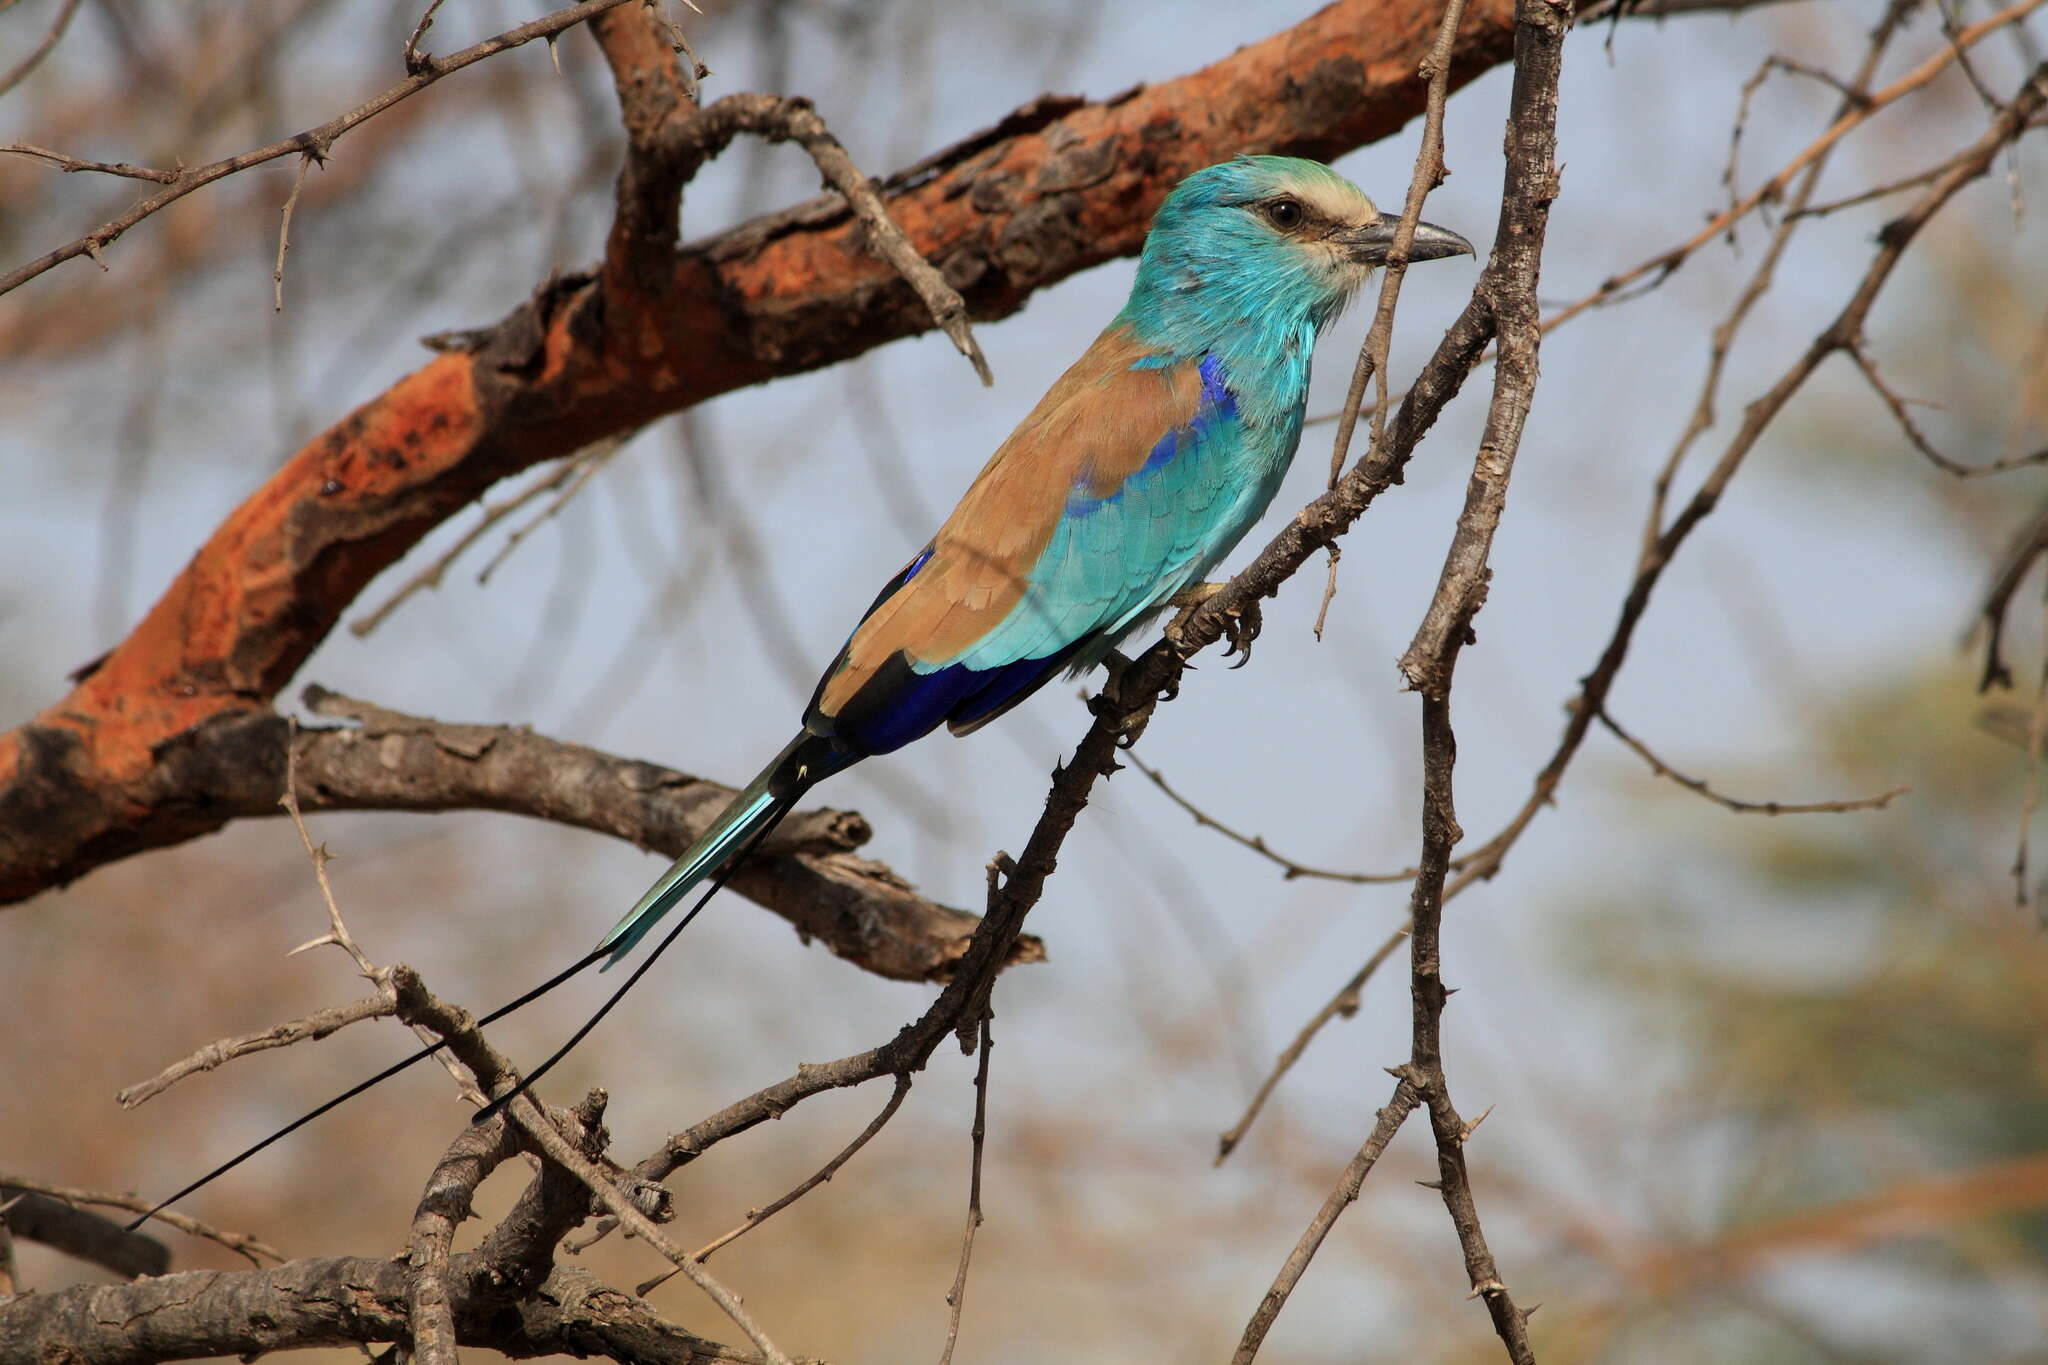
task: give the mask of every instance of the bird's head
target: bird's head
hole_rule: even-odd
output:
[[[1308,343],[1390,252],[1398,216],[1381,214],[1365,193],[1323,163],[1291,157],[1247,155],[1200,170],[1183,179],[1160,206],[1147,238],[1126,316],[1146,338],[1184,346],[1209,345],[1252,328],[1278,336],[1306,331]],[[1472,253],[1472,246],[1456,232],[1419,222],[1409,254],[1411,262]]]

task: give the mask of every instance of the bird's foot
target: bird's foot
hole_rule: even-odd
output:
[[[1089,705],[1096,714],[1114,721],[1119,731],[1117,741],[1120,748],[1131,748],[1143,733],[1159,701],[1172,698],[1178,691],[1177,681],[1164,692],[1141,697],[1133,689],[1131,675],[1136,663],[1118,651],[1112,650],[1102,660],[1106,675],[1104,685]]]
[[[1263,629],[1262,611],[1255,600],[1242,607],[1226,612],[1224,620],[1223,634],[1228,646],[1224,658],[1237,657],[1234,669],[1249,661],[1252,643]],[[1227,584],[1204,582],[1184,588],[1169,599],[1168,605],[1179,608],[1178,613],[1165,629],[1165,637],[1177,648],[1185,647],[1184,627],[1199,608],[1224,590]]]

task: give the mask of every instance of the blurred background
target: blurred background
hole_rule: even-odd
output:
[[[1463,1113],[1493,1112],[1469,1147],[1485,1229],[1546,1362],[2048,1362],[2048,944],[2011,871],[2027,805],[2025,734],[2042,655],[2038,576],[2017,597],[2009,643],[2022,691],[1981,697],[1969,627],[2002,556],[2048,495],[2041,468],[1960,482],[1917,455],[1851,366],[1836,358],[1780,418],[1660,586],[1610,708],[1670,765],[1748,800],[1821,801],[1912,788],[1883,811],[1770,817],[1710,805],[1598,731],[1498,877],[1453,901],[1445,923],[1447,1067]],[[66,673],[119,640],[219,520],[306,440],[425,360],[416,337],[499,318],[548,273],[598,258],[621,144],[604,63],[581,32],[465,70],[346,137],[297,205],[282,314],[270,278],[289,159],[194,194],[89,262],[67,264],[0,301],[0,717],[14,725],[64,694]],[[1278,1051],[1404,918],[1408,888],[1297,879],[1202,827],[1133,770],[1098,792],[1031,922],[1051,955],[998,985],[985,1190],[959,1358],[984,1362],[1221,1360],[1371,1120],[1410,1044],[1401,957],[1315,1042],[1227,1164],[1213,1155]],[[989,392],[936,336],[725,399],[647,430],[479,585],[512,523],[364,637],[338,630],[298,679],[449,721],[506,722],[736,783],[780,745],[843,634],[1028,406],[1121,304],[1132,262],[1074,277],[979,334],[998,378]],[[67,1185],[165,1192],[406,1047],[389,1023],[235,1063],[124,1115],[111,1095],[204,1043],[361,994],[340,952],[282,955],[325,927],[312,875],[288,824],[251,821],[189,846],[126,861],[0,916],[0,1166]],[[1756,264],[1768,229],[1751,219],[1654,290],[1551,335],[1484,611],[1457,678],[1459,816],[1474,845],[1522,803],[1620,609],[1654,478],[1698,397],[1712,328]],[[1484,371],[1349,540],[1324,642],[1310,635],[1322,574],[1311,566],[1274,602],[1252,667],[1202,666],[1138,750],[1197,806],[1305,864],[1392,873],[1418,850],[1418,707],[1393,668],[1434,586],[1486,405]],[[1096,96],[1196,69],[1311,13],[1308,1],[962,6],[926,0],[705,0],[682,18],[719,94],[754,89],[810,95],[865,171],[879,176],[1049,90]],[[0,102],[0,136],[114,161],[200,163],[322,121],[393,82],[419,3],[91,1],[48,61]],[[1720,206],[1741,87],[1771,52],[1847,77],[1883,7],[1837,0],[1586,27],[1569,44],[1544,295],[1555,307],[1690,234]],[[794,1069],[875,1044],[925,1007],[933,990],[866,977],[730,896],[556,1075],[554,1100],[609,1086],[615,1156],[637,1161],[665,1134]],[[936,1355],[966,1202],[973,1064],[948,1048],[841,1176],[712,1260],[783,1344],[845,1364]],[[636,849],[508,816],[312,816],[352,929],[375,960],[411,962],[443,995],[487,1008],[582,952],[660,868]],[[1871,348],[1943,451],[1974,464],[2048,445],[2048,179],[2038,135],[1951,203],[1907,258],[1871,319]],[[1501,1350],[1466,1284],[1422,1122],[1411,1122],[1308,1272],[1261,1357],[1277,1362],[1494,1360]],[[1087,714],[1064,684],[965,742],[938,738],[844,776],[818,795],[871,817],[876,855],[946,903],[978,908],[991,853],[1020,846]],[[444,1075],[422,1068],[299,1135],[184,1206],[300,1255],[396,1251],[426,1172],[465,1116]],[[1717,426],[1678,478],[1686,496],[1749,403],[1841,308],[1898,196],[1813,221],[1730,355]],[[822,1165],[887,1099],[877,1087],[815,1099],[677,1177],[678,1240],[705,1242]],[[1986,111],[1955,67],[1843,145],[1819,193],[1829,200],[1913,174],[1977,137]],[[0,159],[0,261],[18,265],[112,215],[138,188]],[[1499,195],[1505,68],[1452,97],[1436,220],[1489,248]],[[690,188],[685,233],[697,237],[816,192],[802,153],[741,143]],[[1744,194],[1827,127],[1839,92],[1781,72],[1758,90],[1739,144]],[[1392,373],[1411,376],[1471,287],[1470,261],[1419,268],[1404,286]],[[578,1022],[610,980],[568,988],[492,1032],[530,1063]],[[2048,38],[2040,16],[1973,49],[1975,75],[2006,98]],[[425,46],[441,54],[532,17],[532,7],[473,0],[442,10]],[[1405,193],[1419,126],[1338,164],[1384,204]],[[1889,82],[1990,7],[1922,8],[1879,69]],[[1370,312],[1359,306],[1325,342],[1312,414],[1334,409]],[[1321,424],[1244,558],[1322,483],[1331,426]],[[0,69],[34,49],[59,5],[29,0],[0,11]],[[661,1267],[653,1252],[612,1237],[583,1260],[629,1287]],[[679,1279],[653,1295],[664,1314],[724,1340],[730,1324]],[[363,596],[359,618],[463,532],[458,516]],[[24,1244],[25,1282],[51,1290],[94,1273]],[[169,1232],[179,1269],[241,1262]],[[526,1179],[508,1169],[485,1188],[486,1217]]]

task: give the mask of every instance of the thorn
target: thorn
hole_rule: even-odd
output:
[[[1497,1279],[1489,1279],[1473,1288],[1467,1296],[1468,1300],[1496,1293],[1507,1293],[1507,1286]]]
[[[1464,1125],[1458,1141],[1462,1146],[1493,1111],[1494,1105],[1490,1105],[1475,1118]]]
[[[1441,1180],[1416,1180],[1415,1184],[1424,1188],[1441,1192],[1443,1188],[1443,1184]]]
[[[545,40],[555,71],[558,76],[562,74],[561,64],[559,56],[558,35],[550,33]]]
[[[285,956],[290,957],[321,946],[335,944],[339,942],[331,931],[301,944],[287,952]]]

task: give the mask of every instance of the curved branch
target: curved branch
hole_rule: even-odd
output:
[[[867,253],[863,226],[836,195],[669,253],[669,273],[652,278],[616,232],[601,272],[551,280],[497,326],[443,341],[444,353],[312,441],[220,526],[139,626],[81,678],[71,695],[0,739],[0,900],[22,899],[120,856],[189,839],[245,812],[217,804],[227,746],[275,723],[268,706],[363,588],[435,526],[507,475],[732,389],[836,362],[932,325],[928,309],[892,267]],[[1401,0],[1347,0],[1197,73],[1098,103],[1045,99],[878,186],[891,217],[983,319],[1012,313],[1038,288],[1139,246],[1152,207],[1185,172],[1251,147],[1328,157],[1395,130],[1421,106],[1414,70],[1431,37],[1427,9]],[[1465,82],[1509,54],[1511,6],[1504,0],[1474,3],[1452,75]]]
[[[119,1285],[91,1285],[14,1299],[0,1315],[0,1360],[90,1360],[97,1365],[156,1365],[165,1360],[256,1355],[289,1348],[370,1344],[409,1340],[408,1307],[413,1271],[401,1262],[359,1257],[296,1260],[267,1270],[185,1272]],[[495,1281],[477,1252],[450,1258],[449,1303],[459,1343],[490,1348],[515,1359],[555,1355],[594,1356],[641,1365],[717,1365],[751,1357],[665,1322],[643,1303],[582,1270],[556,1269],[531,1294],[513,1295]]]
[[[88,233],[0,277],[1,295],[66,261],[85,255],[106,268],[100,253],[132,227],[195,190],[268,161],[295,154],[324,158],[335,139],[454,71],[539,38],[549,38],[626,2],[622,0],[586,0],[440,59],[425,59],[409,78],[326,123],[256,149],[200,166],[142,178],[159,180],[166,187]],[[133,168],[117,168],[65,158],[64,170],[104,170],[114,174],[133,174]],[[70,0],[48,42],[53,46],[77,1]],[[39,50],[7,83],[20,78],[48,49]]]
[[[678,855],[732,797],[731,789],[662,767],[547,738],[522,727],[445,724],[380,708],[311,686],[305,700],[315,714],[354,721],[350,728],[298,729],[275,712],[231,713],[201,725],[160,754],[154,779],[172,793],[185,822],[167,827],[198,833],[234,818],[277,816],[290,755],[295,758],[299,801],[304,809],[441,811],[476,809],[521,814],[617,837],[671,857]],[[974,915],[927,900],[880,864],[854,856],[872,831],[857,813],[822,808],[796,813],[731,882],[735,890],[787,919],[804,937],[821,939],[836,955],[892,980],[940,980],[948,977],[978,922]],[[77,750],[45,731],[46,744],[27,753],[16,789],[23,804],[39,802],[39,813],[0,833],[0,900],[17,899],[76,876],[124,850],[92,835],[118,822],[120,811],[68,799],[65,769]],[[1040,942],[1021,941],[1011,963],[1043,960]]]

